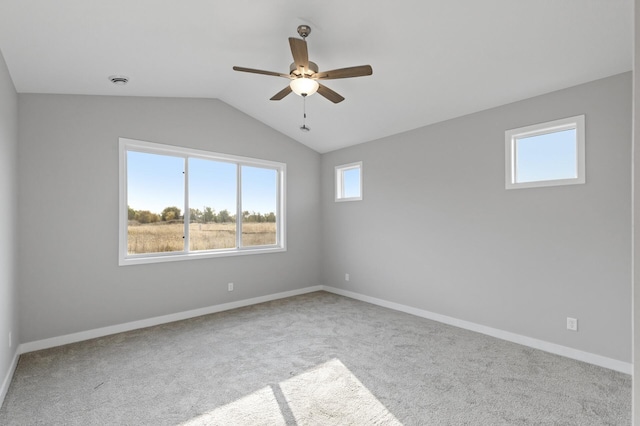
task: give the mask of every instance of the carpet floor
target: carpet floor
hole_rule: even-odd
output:
[[[22,355],[0,413],[0,425],[442,425],[629,425],[631,421],[631,376],[326,292],[317,292],[163,325],[104,337]]]

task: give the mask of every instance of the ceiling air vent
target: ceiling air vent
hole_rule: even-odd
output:
[[[119,85],[124,85],[128,83],[129,79],[128,77],[119,75],[112,75],[107,78],[114,84]]]

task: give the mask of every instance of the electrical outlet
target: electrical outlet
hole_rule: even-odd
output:
[[[345,281],[349,281],[350,280],[350,276],[349,273],[346,273],[345,276]]]
[[[575,318],[573,318],[567,317],[567,329],[573,331],[578,331],[578,320]]]
[[[230,291],[230,292],[234,290],[234,283],[230,282],[232,283],[228,283],[228,291]]]

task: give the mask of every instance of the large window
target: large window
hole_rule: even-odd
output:
[[[268,161],[120,138],[120,237],[119,264],[123,265],[242,254],[252,254],[285,250],[284,202],[285,164]]]
[[[563,119],[510,130],[505,132],[506,154],[506,189],[576,184],[585,183],[585,137],[584,132],[585,122],[584,115]]]

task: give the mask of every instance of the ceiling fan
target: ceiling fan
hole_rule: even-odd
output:
[[[306,25],[301,25],[296,29],[302,39],[290,37],[289,42],[294,61],[290,66],[290,73],[286,74],[256,69],[234,66],[233,69],[237,71],[281,77],[290,79],[290,84],[269,99],[276,101],[280,100],[292,92],[304,97],[312,95],[316,92],[334,103],[338,103],[344,100],[344,97],[327,87],[319,83],[318,80],[325,80],[367,76],[372,74],[372,66],[364,65],[319,72],[317,64],[309,60],[306,39],[312,29]]]

